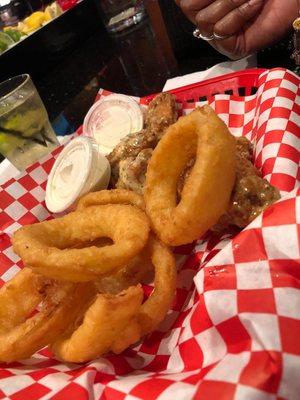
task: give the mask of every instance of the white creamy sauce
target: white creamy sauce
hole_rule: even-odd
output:
[[[108,185],[110,177],[110,165],[105,156],[100,153],[97,145],[92,138],[80,137],[71,141],[63,150],[58,157],[50,173],[47,184],[46,191],[46,205],[49,211],[56,213],[63,212],[73,205],[79,197],[91,191],[96,190],[106,189]]]
[[[141,109],[137,102],[130,97],[119,94],[111,94],[111,95],[104,97],[93,105],[85,118],[83,126],[84,135],[93,137],[98,143],[100,151],[106,155],[110,153],[124,137],[131,133],[138,132],[143,129],[143,114]]]
[[[99,145],[112,149],[119,143],[121,139],[130,133],[132,128],[132,122],[129,114],[126,109],[122,108],[118,106],[113,106],[103,111],[101,123],[95,126],[93,132],[93,136]]]

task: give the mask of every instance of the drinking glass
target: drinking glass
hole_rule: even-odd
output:
[[[10,161],[17,169],[22,170],[50,152],[59,145],[59,143],[49,121],[48,115],[43,103],[29,75],[25,74],[11,78],[0,84],[0,153]]]

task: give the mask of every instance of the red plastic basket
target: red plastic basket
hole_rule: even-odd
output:
[[[224,75],[219,77],[214,78],[188,85],[168,91],[171,93],[175,94],[178,101],[183,102],[191,102],[206,101],[208,98],[217,94],[225,94],[241,96],[247,96],[255,94],[257,90],[257,84],[260,74],[266,70],[264,69],[249,69]],[[145,105],[147,104],[156,96],[152,95],[144,98]]]

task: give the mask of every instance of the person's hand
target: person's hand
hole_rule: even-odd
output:
[[[208,42],[220,52],[234,59],[240,58],[250,54],[260,49],[271,45],[281,39],[291,28],[293,20],[298,16],[297,0],[175,0],[185,14],[199,29],[202,35],[206,37],[210,37],[214,34],[216,35],[214,40]]]

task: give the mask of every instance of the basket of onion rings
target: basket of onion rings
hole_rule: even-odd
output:
[[[288,70],[277,69],[247,73],[249,86],[258,88],[255,94],[246,88],[246,96],[227,94],[210,95],[219,90],[217,82],[226,87],[226,76],[208,84],[206,100],[202,101],[206,83],[189,88],[140,99],[137,104],[142,105],[143,127],[137,132],[128,133],[106,154],[105,162],[95,154],[97,138],[109,129],[101,124],[90,146],[85,140],[73,141],[72,151],[85,148],[89,169],[84,177],[89,184],[81,185],[75,201],[69,202],[63,213],[52,213],[45,189],[58,187],[55,173],[62,147],[0,188],[0,250],[2,286],[0,290],[0,354],[1,368],[0,389],[6,398],[57,399],[61,398],[138,399],[278,398],[297,399],[299,383],[293,377],[300,368],[299,259],[299,128],[299,78]],[[125,96],[113,95],[115,113],[126,111],[135,99],[126,100]],[[101,109],[109,109],[109,92],[99,91]],[[141,118],[136,103],[130,119]],[[273,102],[274,86],[278,94]],[[239,79],[246,86],[246,77]]]

